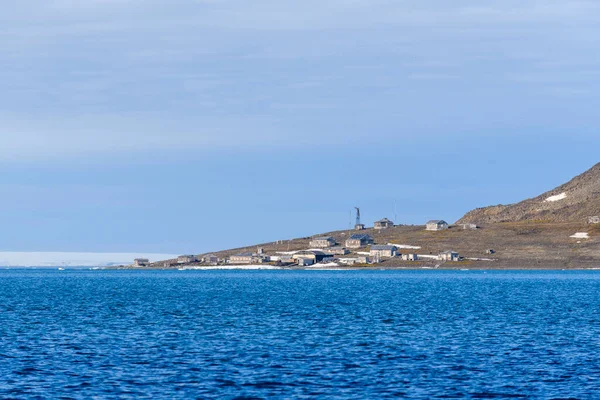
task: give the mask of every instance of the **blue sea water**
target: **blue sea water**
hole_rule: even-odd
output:
[[[0,271],[0,398],[390,398],[600,398],[600,272],[364,271],[252,271],[196,272],[94,271],[6,271]]]

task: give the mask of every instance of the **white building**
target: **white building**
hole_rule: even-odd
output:
[[[478,229],[478,226],[475,224],[462,224],[459,226],[461,226],[463,230],[474,230]]]
[[[449,224],[446,221],[442,220],[432,220],[426,223],[426,230],[431,231],[437,231],[444,230],[449,228]]]
[[[439,254],[439,259],[442,261],[460,261],[460,257],[458,252],[448,250],[443,252]]]
[[[380,220],[375,222],[374,224],[374,228],[379,230],[384,229],[386,229],[394,226],[394,222],[389,220],[388,218],[384,218]]]
[[[370,256],[374,258],[388,258],[395,257],[397,254],[397,247],[392,245],[373,245],[370,250]]]
[[[297,264],[300,266],[310,266],[315,264],[315,260],[314,258],[304,257],[299,257],[295,260],[297,260]]]
[[[402,254],[401,258],[405,261],[418,261],[418,255],[414,253],[408,253],[406,254]]]

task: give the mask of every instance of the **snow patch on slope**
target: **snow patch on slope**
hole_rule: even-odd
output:
[[[556,195],[548,197],[546,200],[543,201],[547,202],[554,202],[562,200],[566,198],[567,196],[566,192],[563,192],[563,193]]]
[[[589,233],[585,232],[578,232],[571,236],[570,237],[570,238],[581,239],[589,239]]]
[[[400,244],[388,243],[388,245],[398,247],[396,248],[403,249],[421,249],[421,246],[419,246]]]

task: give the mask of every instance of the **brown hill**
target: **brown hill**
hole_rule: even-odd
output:
[[[476,209],[469,212],[456,223],[466,223],[485,224],[503,222],[534,221],[539,222],[582,222],[587,221],[588,217],[600,215],[600,162],[588,171],[576,177],[567,183],[534,198],[510,205],[500,205]]]

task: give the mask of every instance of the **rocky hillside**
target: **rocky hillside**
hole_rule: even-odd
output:
[[[576,177],[569,182],[539,196],[511,205],[499,205],[472,210],[456,223],[466,223],[485,224],[503,222],[534,221],[539,222],[586,222],[589,216],[600,215],[600,162],[588,171]]]

